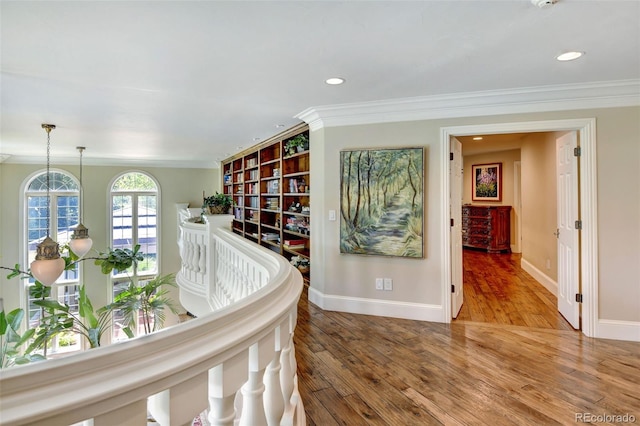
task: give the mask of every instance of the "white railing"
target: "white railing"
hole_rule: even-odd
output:
[[[180,231],[183,239],[199,236],[204,228],[209,236],[203,240],[204,257],[210,261],[200,270],[200,261],[193,263],[194,254],[181,248],[183,255],[190,253],[192,257],[183,258],[183,267],[178,275],[182,302],[184,293],[188,305],[200,295],[195,311],[209,305],[209,311],[195,319],[155,333],[66,357],[0,371],[0,425],[67,425],[83,422],[88,425],[146,425],[148,413],[161,425],[190,425],[198,414],[205,425],[304,425],[306,420],[298,391],[293,335],[297,317],[297,304],[302,288],[302,275],[278,255],[243,239],[226,230],[214,229],[212,225],[185,223]]]

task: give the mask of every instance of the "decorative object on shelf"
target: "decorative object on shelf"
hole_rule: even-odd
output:
[[[299,134],[285,142],[284,148],[286,156],[291,156],[298,152],[302,152],[309,149],[309,140],[307,135],[303,133],[304,134]]]
[[[424,257],[423,242],[423,212],[424,152],[423,148],[397,148],[395,149],[373,149],[345,150],[340,152],[341,176],[341,191],[340,252],[350,254],[376,255],[420,258]]]
[[[501,182],[502,178],[501,169],[502,163],[492,163],[488,164],[482,164],[472,165],[472,201],[501,201]]]
[[[301,256],[293,256],[290,261],[291,264],[298,269],[301,273],[305,273],[309,272],[310,268],[310,260]]]
[[[222,194],[217,192],[212,196],[206,197],[203,190],[203,203],[202,207],[203,213],[214,214],[229,214],[230,209],[233,205],[233,200],[231,196],[226,194]]]
[[[290,206],[288,210],[292,212],[301,212],[302,210],[302,206],[300,202],[293,202]]]
[[[50,132],[57,127],[52,124],[42,124],[42,128],[46,130],[47,136],[46,191],[46,237],[37,247],[37,253],[35,259],[30,266],[31,272],[35,279],[46,286],[51,286],[63,272],[65,267],[65,262],[60,255],[58,243],[50,238],[50,205],[51,201],[50,192]]]
[[[73,232],[69,246],[74,253],[80,258],[84,257],[88,253],[92,246],[93,242],[89,236],[88,229],[83,224],[84,203],[83,184],[83,171],[82,164],[83,152],[86,148],[82,146],[78,146],[77,148],[80,153],[79,178],[80,190],[79,215],[79,222]]]

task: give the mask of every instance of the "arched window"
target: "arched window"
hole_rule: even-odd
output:
[[[139,244],[139,250],[144,256],[144,260],[135,268],[125,271],[112,271],[113,297],[125,290],[131,281],[138,286],[158,275],[159,253],[159,238],[160,233],[159,224],[159,187],[155,180],[147,173],[134,171],[122,174],[114,180],[110,190],[111,232],[111,248],[116,249],[128,249],[132,250]],[[116,313],[114,317],[114,340],[120,340],[126,338],[122,330],[120,314]]]
[[[27,220],[25,224],[25,255],[24,264],[29,265],[35,258],[38,244],[47,236],[47,220],[49,224],[49,235],[62,247],[70,241],[73,230],[79,222],[79,198],[80,190],[78,182],[72,175],[60,170],[51,170],[49,175],[50,187],[50,205],[47,209],[47,171],[38,172],[26,182],[24,193],[25,208]],[[66,303],[75,314],[78,309],[78,266],[75,269],[63,272],[51,289],[50,297],[57,298],[60,303]],[[80,340],[76,334],[70,332],[57,335],[48,346],[50,353],[80,349]],[[40,307],[34,305],[28,290],[34,281],[32,279],[27,281],[27,292],[29,323],[30,327],[35,327],[39,324],[42,313]]]

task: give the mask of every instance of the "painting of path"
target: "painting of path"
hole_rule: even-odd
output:
[[[423,258],[423,148],[400,148],[398,149],[373,149],[340,151],[341,159],[340,253]]]

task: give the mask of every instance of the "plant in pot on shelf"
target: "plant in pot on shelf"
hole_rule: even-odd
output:
[[[291,264],[298,269],[301,273],[305,273],[309,272],[310,268],[310,260],[301,256],[293,256],[290,261]]]
[[[307,134],[300,134],[285,142],[285,146],[284,147],[286,156],[290,156],[293,155],[297,152],[301,152],[307,150],[309,146],[309,142]]]
[[[229,214],[230,209],[233,205],[233,200],[230,195],[220,193],[216,192],[214,195],[207,197],[203,195],[203,205],[202,207],[203,213],[214,214]]]

